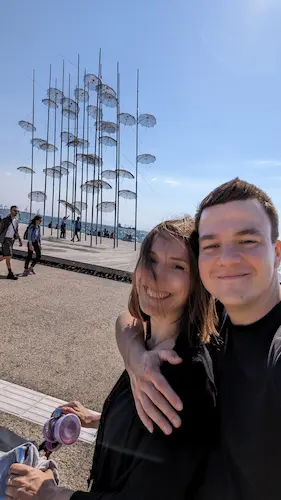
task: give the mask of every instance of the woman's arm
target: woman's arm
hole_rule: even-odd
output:
[[[27,234],[28,240],[28,242],[31,246],[32,244],[32,236],[34,228],[33,225],[30,225],[28,229],[28,236]]]
[[[129,312],[125,312],[118,317],[116,324],[116,333],[117,345],[124,360],[125,366],[130,377],[131,385],[138,414],[142,422],[149,431],[153,433],[153,422],[157,424],[165,434],[169,434],[174,430],[170,423],[177,428],[181,423],[180,419],[175,409],[181,412],[182,406],[182,402],[176,393],[175,393],[161,373],[160,368],[161,364],[165,361],[175,365],[181,363],[181,359],[174,351],[168,350],[159,350],[155,349],[150,351],[145,350],[143,324],[131,316]]]

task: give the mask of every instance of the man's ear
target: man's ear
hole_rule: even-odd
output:
[[[281,264],[281,241],[277,240],[276,244],[275,245],[275,267],[277,270]]]

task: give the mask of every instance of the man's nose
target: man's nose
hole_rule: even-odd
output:
[[[241,257],[239,252],[236,246],[231,244],[226,244],[221,246],[219,254],[219,260],[221,265],[227,265],[234,264],[240,261]]]

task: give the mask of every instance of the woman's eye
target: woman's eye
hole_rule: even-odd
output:
[[[172,268],[179,270],[184,270],[185,269],[182,265],[176,264],[172,266],[174,267]]]

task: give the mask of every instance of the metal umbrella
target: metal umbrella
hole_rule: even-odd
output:
[[[102,160],[98,155],[92,154],[79,153],[78,155],[77,153],[77,161],[89,162],[88,163],[88,164],[93,165],[98,165],[102,164]]]
[[[84,77],[84,81],[85,87],[88,87],[92,92],[93,90],[95,91],[97,90],[97,86],[101,83],[101,79],[97,76],[94,74],[86,74]]]
[[[64,160],[61,164],[63,168],[64,167],[69,170],[73,170],[77,167],[76,166],[73,162],[65,160],[65,162]]]
[[[85,210],[86,210],[87,206],[88,205],[84,202],[78,201],[75,202],[75,206],[80,212],[80,213]]]
[[[136,193],[132,191],[128,190],[120,190],[119,192],[119,196],[120,196],[126,199],[136,199]]]
[[[42,151],[53,152],[58,150],[58,149],[55,145],[45,142],[42,144],[41,144],[39,149],[44,150]]]
[[[58,179],[59,178],[63,175],[61,174],[60,174],[59,170],[55,169],[58,167],[52,167],[50,168],[44,169],[43,172],[48,176],[52,178]]]
[[[62,113],[63,115],[64,116],[71,120],[76,120],[77,116],[77,115],[78,114],[73,111],[67,109],[63,109]]]
[[[55,101],[52,100],[48,98],[44,98],[46,99],[42,99],[42,103],[47,106],[50,106],[48,107],[55,109],[53,108],[58,108],[58,106]]]
[[[120,123],[126,126],[133,126],[136,124],[136,120],[134,116],[128,113],[120,113],[119,117]]]
[[[89,95],[88,91],[82,88],[76,88],[74,91],[74,95],[76,100],[82,102],[88,102],[89,100]]]
[[[42,191],[33,191],[28,194],[28,198],[33,201],[38,202],[42,202],[46,201],[47,197],[47,195]]]
[[[19,126],[25,130],[29,132],[35,132],[36,130],[35,126],[31,123],[27,121],[22,120],[18,122]]]
[[[100,102],[106,106],[107,107],[112,108],[116,108],[117,106],[117,98],[113,95],[110,93],[103,91],[105,92],[101,92],[100,97]]]
[[[100,137],[100,141],[104,146],[108,146],[111,147],[117,146],[117,140],[109,136],[102,136]]]
[[[30,141],[33,146],[39,149],[41,149],[41,147],[43,144],[47,144],[47,141],[43,139],[39,138],[33,138],[35,139],[31,139],[31,141]]]
[[[63,142],[66,144],[67,144],[75,139],[75,135],[67,131],[65,131],[61,133],[61,137]]]
[[[47,90],[47,94],[50,100],[54,101],[56,104],[57,102],[61,103],[64,98],[63,92],[60,90],[54,87],[55,88],[51,87]]]
[[[32,173],[35,174],[35,172],[32,168],[24,166],[21,166],[16,169],[18,170],[25,173],[32,174]]]
[[[64,111],[67,111],[74,112],[76,116],[79,112],[80,111],[79,106],[77,103],[77,102],[70,98],[66,98],[65,96],[62,101],[62,106]]]
[[[84,148],[88,146],[86,145],[90,145],[89,144],[87,140],[82,138],[75,138],[75,139],[67,143],[67,146],[69,147],[80,148]]]
[[[111,87],[110,86],[103,83],[101,83],[97,85],[97,89],[96,89],[100,94],[105,93],[109,94],[115,97],[116,97],[116,91]]]
[[[69,173],[68,169],[66,167],[62,166],[56,166],[52,168],[57,171],[62,175],[60,176],[63,176],[68,175]]]
[[[103,201],[103,202],[98,204],[97,207],[98,210],[106,213],[110,213],[115,211],[115,202],[113,202]]]
[[[156,124],[156,119],[154,115],[148,114],[141,114],[138,119],[138,123],[142,126],[147,128],[151,128],[155,126]]]
[[[112,134],[116,133],[117,129],[117,124],[112,122],[102,121],[99,124],[99,130],[108,134]]]
[[[63,205],[65,208],[70,210],[72,214],[73,213],[75,212],[79,215],[81,214],[80,210],[75,206],[69,202],[65,200],[59,200],[59,203]]]
[[[131,180],[134,179],[134,175],[130,172],[126,170],[122,169],[117,169],[117,171],[115,170],[104,170],[102,173],[102,177],[106,179],[115,179],[117,174],[120,178],[124,178],[129,179]]]
[[[140,154],[142,155],[138,155],[137,159],[138,163],[145,164],[151,164],[155,162],[156,161],[156,157],[154,155],[148,154]]]
[[[92,105],[88,105],[87,107],[87,111],[88,115],[92,117],[92,118],[96,118],[97,116],[98,110],[97,106]]]

